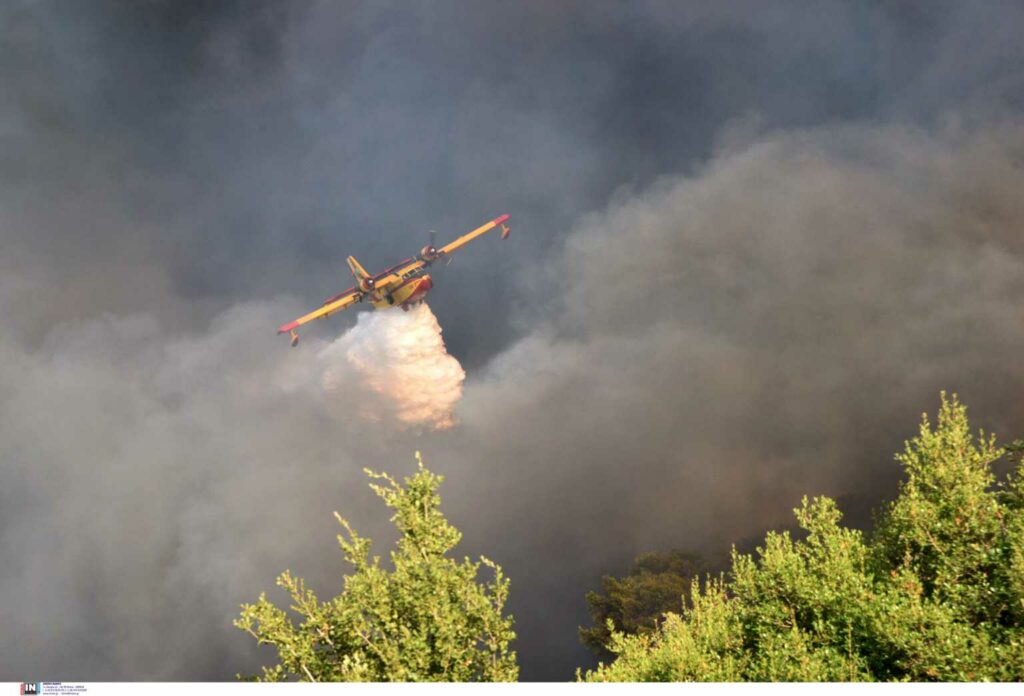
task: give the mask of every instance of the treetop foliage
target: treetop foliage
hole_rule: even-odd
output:
[[[371,540],[360,536],[341,515],[335,514],[345,533],[338,536],[339,546],[355,573],[345,576],[343,593],[322,603],[304,581],[285,571],[276,582],[291,595],[291,609],[302,621],[296,626],[288,612],[272,604],[263,592],[255,604],[244,604],[236,626],[254,636],[259,643],[276,646],[280,663],[263,669],[262,681],[302,680],[314,681],[514,681],[518,675],[515,653],[509,647],[514,637],[512,617],[502,614],[510,585],[498,565],[483,557],[476,563],[465,557],[460,563],[448,556],[462,537],[441,512],[438,490],[444,478],[425,469],[417,452],[418,471],[402,485],[386,473],[365,472],[377,482],[369,485],[394,513],[391,519],[402,535],[390,555],[393,571],[382,568],[379,556],[370,556]],[[493,580],[483,585],[476,580],[482,565],[493,571]]]
[[[733,552],[730,574],[691,584],[688,604],[667,615],[657,631],[632,635],[616,630],[609,644],[617,659],[585,675],[588,681],[678,681],[1015,680],[1024,680],[1024,466],[1020,462],[1008,480],[997,484],[990,465],[1005,453],[991,436],[971,434],[964,405],[943,393],[936,425],[924,416],[918,433],[896,457],[906,473],[897,498],[882,510],[872,536],[841,526],[841,512],[828,497],[805,498],[794,513],[805,536],[796,540],[788,533],[769,532],[754,556]]]
[[[629,634],[648,632],[656,628],[664,613],[679,608],[680,598],[686,594],[692,579],[707,570],[703,560],[697,555],[678,550],[663,553],[653,552],[642,554],[635,559],[629,574],[622,578],[607,576],[602,577],[603,594],[589,592],[586,596],[594,626],[578,629],[581,641],[601,657],[610,658],[614,655],[606,649],[612,633],[609,623],[621,632]]]

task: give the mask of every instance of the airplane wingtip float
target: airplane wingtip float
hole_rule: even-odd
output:
[[[507,239],[511,231],[510,227],[506,224],[510,216],[505,214],[488,222],[474,230],[439,248],[435,247],[432,233],[430,243],[423,247],[415,257],[403,261],[373,276],[352,256],[346,257],[349,267],[356,281],[356,285],[326,300],[322,306],[295,320],[279,327],[278,334],[289,333],[293,347],[298,344],[299,336],[295,329],[313,320],[323,318],[363,301],[368,301],[377,309],[400,307],[406,311],[422,302],[433,285],[433,281],[426,269],[476,238],[495,228],[501,228],[501,239]]]

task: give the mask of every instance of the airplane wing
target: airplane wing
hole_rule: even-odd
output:
[[[439,255],[448,255],[466,244],[476,238],[507,221],[510,217],[507,213],[462,236],[438,250]]]
[[[452,242],[436,250],[436,255],[427,260],[421,257],[399,265],[374,279],[378,288],[385,288],[388,284],[404,280],[410,274],[422,268],[430,263],[450,254],[474,239],[499,226],[503,228],[503,238],[507,237],[507,228],[504,224],[510,217],[507,213],[460,237]]]
[[[282,325],[278,330],[278,334],[289,332],[311,321],[345,309],[361,300],[363,295],[357,288],[353,287],[325,302],[323,306],[289,323]]]

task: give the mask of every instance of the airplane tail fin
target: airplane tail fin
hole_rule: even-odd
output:
[[[347,261],[352,273],[356,280],[361,282],[371,277],[370,275],[353,256],[348,256]]]

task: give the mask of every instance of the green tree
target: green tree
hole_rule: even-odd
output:
[[[733,552],[730,575],[691,584],[689,605],[668,616],[658,631],[632,636],[616,631],[610,644],[618,659],[585,675],[591,681],[670,681],[1011,680],[1024,680],[1024,491],[1021,462],[1007,481],[997,484],[990,465],[1004,453],[990,436],[972,437],[964,405],[943,395],[935,428],[925,415],[919,433],[897,457],[906,474],[897,498],[882,511],[872,537],[840,525],[841,514],[833,501],[824,497],[805,499],[795,515],[806,536],[796,540],[787,533],[769,532],[755,556]]]
[[[594,626],[579,629],[580,641],[603,658],[613,656],[606,647],[611,637],[609,622],[622,633],[633,634],[652,631],[666,612],[678,609],[682,598],[687,594],[691,579],[705,571],[704,563],[698,556],[677,550],[662,553],[655,552],[642,554],[635,559],[629,574],[621,579],[605,575],[602,580],[603,594],[589,592],[586,596]]]
[[[337,537],[344,555],[356,572],[345,577],[343,593],[322,603],[303,581],[286,570],[276,582],[291,595],[291,609],[303,620],[297,627],[287,612],[268,601],[264,592],[255,604],[246,604],[234,625],[254,636],[259,643],[276,646],[280,663],[263,669],[262,681],[302,680],[309,681],[515,681],[519,673],[514,652],[508,647],[515,637],[512,617],[503,614],[509,583],[498,565],[483,557],[476,563],[465,557],[460,563],[448,556],[462,536],[441,514],[438,489],[444,478],[425,469],[417,452],[418,472],[401,485],[387,474],[366,471],[369,476],[385,483],[369,485],[394,513],[392,518],[401,536],[390,556],[393,570],[382,568],[379,556],[370,556],[371,540],[358,535],[342,517],[334,513],[345,532]],[[481,565],[493,570],[494,579],[485,585],[476,581]]]

